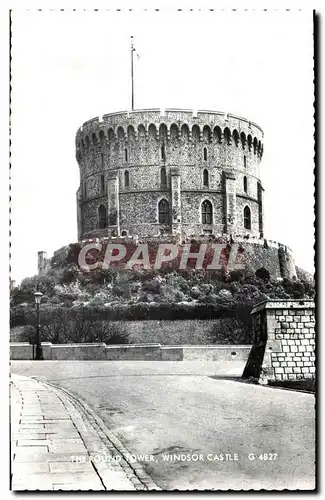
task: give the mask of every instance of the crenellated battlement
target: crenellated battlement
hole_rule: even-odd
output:
[[[246,119],[232,114],[219,111],[200,110],[196,111],[179,109],[150,109],[144,110],[126,111],[108,114],[86,121],[78,130],[76,136],[76,148],[77,158],[82,156],[88,150],[118,142],[125,144],[153,139],[160,142],[181,141],[222,144],[236,147],[248,152],[252,152],[261,160],[264,147],[262,142],[264,135],[262,129],[256,124]]]

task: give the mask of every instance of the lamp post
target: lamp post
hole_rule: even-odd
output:
[[[37,318],[36,335],[36,352],[35,359],[38,360],[43,360],[43,356],[40,337],[40,307],[41,299],[43,295],[41,292],[37,291],[34,294],[35,301],[36,307]]]

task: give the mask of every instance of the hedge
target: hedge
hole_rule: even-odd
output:
[[[230,317],[235,317],[239,318],[247,324],[250,324],[250,312],[253,306],[249,305],[238,304],[229,306],[226,302],[224,305],[206,304],[163,303],[138,303],[133,305],[127,304],[119,304],[106,307],[101,305],[83,306],[75,306],[69,307],[44,305],[40,310],[41,318],[41,322],[50,322],[52,317],[55,318],[62,316],[66,319],[77,320],[81,315],[84,321],[123,321],[156,320],[175,320],[196,319],[200,320]],[[35,320],[35,308],[28,306],[16,306],[12,308],[10,322],[12,327],[30,324],[34,324]]]

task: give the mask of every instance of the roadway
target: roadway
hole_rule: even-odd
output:
[[[11,372],[45,380],[67,389],[90,405],[132,454],[143,455],[141,463],[147,472],[163,490],[180,489],[314,489],[314,454],[315,432],[314,396],[309,394],[242,383],[237,379],[230,379],[231,375],[238,375],[244,367],[239,363],[231,365],[212,362],[96,361],[11,361]]]

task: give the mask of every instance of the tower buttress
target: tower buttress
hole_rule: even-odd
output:
[[[107,209],[108,221],[108,230],[116,236],[120,236],[119,211],[119,179],[117,170],[113,170],[108,172],[107,188],[107,193],[108,205]]]
[[[224,211],[225,229],[225,233],[229,234],[233,233],[234,229],[236,226],[236,178],[234,174],[229,172],[223,172],[224,180]]]
[[[179,167],[171,167],[171,188],[172,210],[172,234],[181,234],[182,221],[181,218],[181,192],[180,185],[181,185]]]

